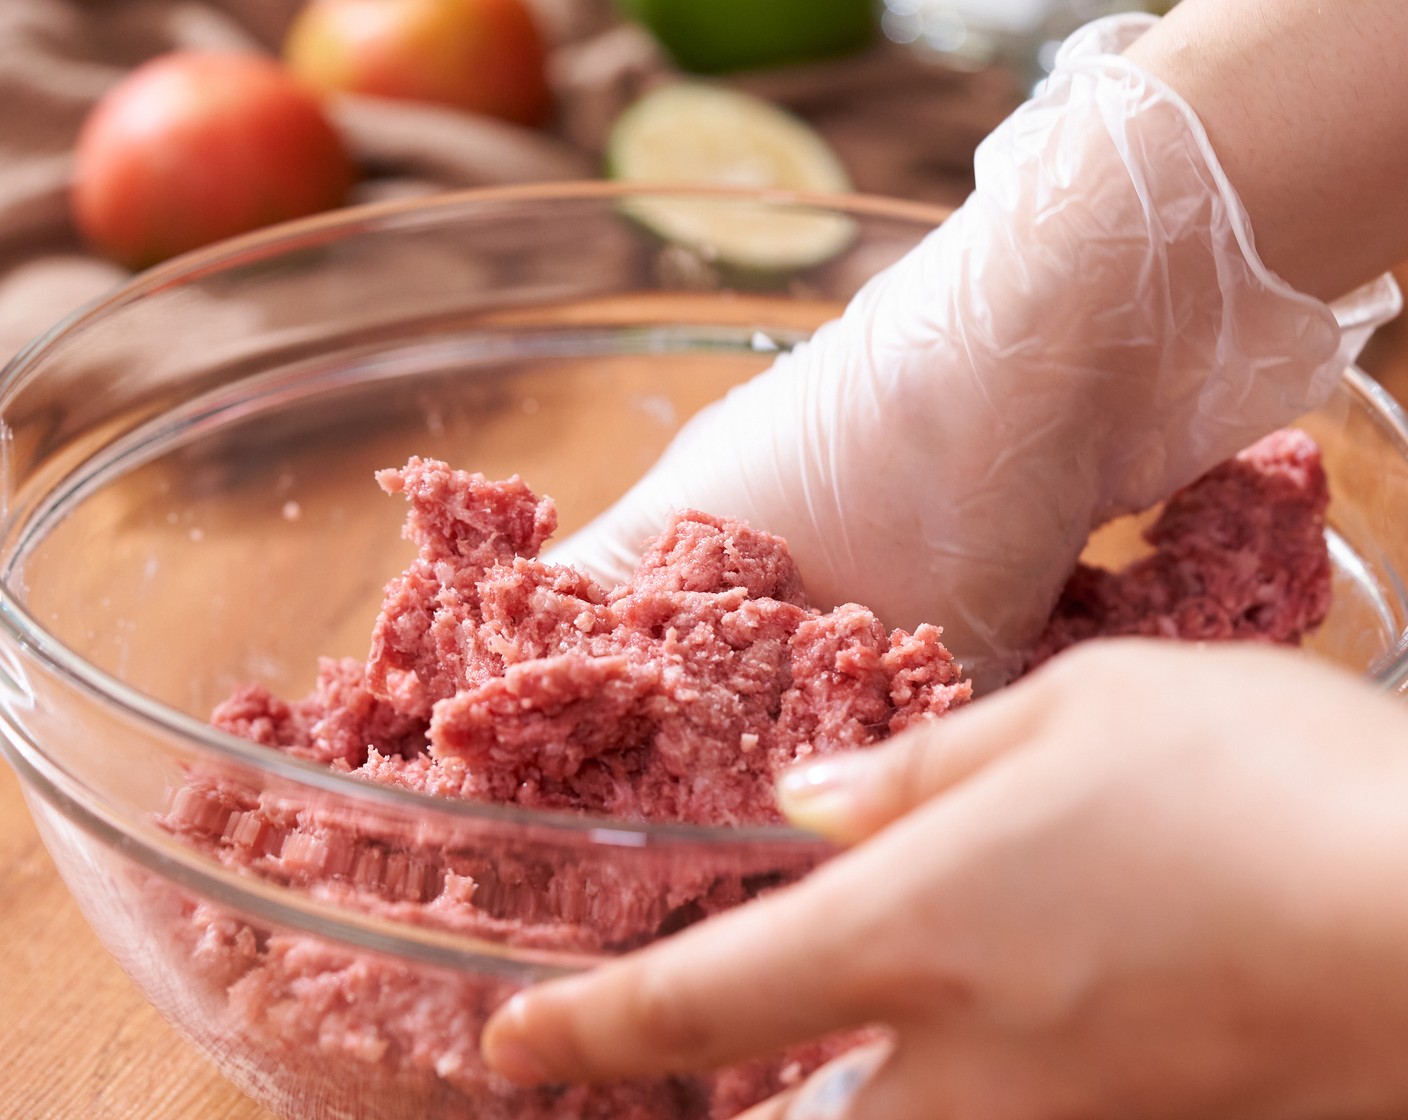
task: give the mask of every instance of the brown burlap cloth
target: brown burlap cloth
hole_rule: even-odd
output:
[[[0,0],[0,361],[70,311],[122,280],[124,270],[87,254],[69,222],[66,196],[74,137],[89,107],[128,70],[154,54],[177,48],[277,50],[302,0]],[[598,176],[603,139],[619,110],[651,84],[671,78],[671,69],[644,31],[618,21],[610,0],[532,0],[551,48],[551,78],[558,97],[558,118],[548,130],[528,130],[440,107],[370,98],[345,98],[332,106],[338,124],[366,176],[353,201],[493,184]],[[1015,84],[1002,73],[958,74],[910,49],[883,43],[858,57],[734,76],[729,83],[769,97],[813,122],[834,145],[860,191],[952,203],[967,193],[973,147],[1016,102]]]

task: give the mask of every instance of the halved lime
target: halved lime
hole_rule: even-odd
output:
[[[696,82],[682,82],[659,88],[645,95],[621,115],[609,136],[605,166],[611,178],[642,182],[746,187],[826,193],[850,190],[850,179],[835,153],[809,125],[768,101],[733,90]],[[854,233],[851,220],[833,213],[808,213],[760,201],[748,204],[641,195],[625,203],[630,213],[662,238],[691,248],[721,263],[764,271],[790,270],[818,264],[843,249]]]

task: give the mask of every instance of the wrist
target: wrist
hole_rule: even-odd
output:
[[[1408,130],[1408,73],[1400,60],[1408,28],[1408,7],[1399,0],[1365,0],[1350,7],[1321,4],[1318,0],[1185,0],[1124,52],[1129,59],[1179,92],[1198,114],[1248,212],[1260,252],[1267,265],[1296,288],[1324,299],[1336,298],[1387,270],[1408,254],[1408,210],[1400,202],[1408,176],[1408,149],[1395,140]]]

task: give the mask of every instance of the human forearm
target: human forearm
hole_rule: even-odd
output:
[[[1408,5],[1399,0],[1361,0],[1327,5],[1318,0],[1186,0],[1126,52],[1127,56],[1172,86],[1197,112],[1230,180],[1248,210],[1261,259],[1293,286],[1322,298],[1335,298],[1408,257],[1408,208],[1402,201],[1408,182],[1408,68],[1402,64],[1408,45]]]

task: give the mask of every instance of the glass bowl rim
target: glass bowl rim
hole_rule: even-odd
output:
[[[935,228],[953,212],[949,206],[859,193],[819,193],[661,183],[584,180],[456,190],[428,196],[363,204],[276,225],[179,256],[138,274],[69,314],[17,352],[0,370],[0,426],[5,405],[56,347],[113,311],[146,297],[272,255],[374,230],[381,224],[406,217],[426,221],[467,208],[520,202],[609,201],[637,195],[664,195],[782,206],[912,222]],[[167,705],[122,682],[73,652],[27,612],[5,579],[0,579],[0,635],[42,663],[64,683],[178,741],[194,761],[232,765],[355,803],[487,823],[530,826],[536,830],[580,834],[589,840],[633,846],[656,842],[716,845],[819,843],[817,835],[785,825],[723,826],[652,822],[461,801],[361,780],[239,738]],[[1386,390],[1358,369],[1349,366],[1340,381],[1375,416],[1400,453],[1408,460],[1408,416]],[[1408,680],[1408,635],[1367,672],[1368,678],[1388,690]],[[29,744],[52,764],[41,743]]]
[[[20,350],[0,370],[0,424],[6,402],[21,389],[55,348],[114,311],[150,296],[266,257],[368,232],[401,218],[429,222],[465,209],[528,202],[614,201],[637,195],[701,198],[903,220],[934,228],[953,211],[947,206],[861,194],[832,194],[664,183],[583,180],[468,189],[353,206],[271,226],[184,254],[137,274],[67,315]],[[724,846],[779,841],[789,845],[818,842],[816,835],[785,825],[723,826],[634,821],[602,816],[460,801],[366,781],[248,742],[167,705],[111,676],[68,648],[25,610],[6,580],[0,578],[0,634],[41,662],[65,684],[175,739],[197,761],[227,764],[349,801],[460,819],[530,826],[537,830],[574,833],[629,846],[658,842],[695,843]],[[51,763],[41,743],[29,745]]]

